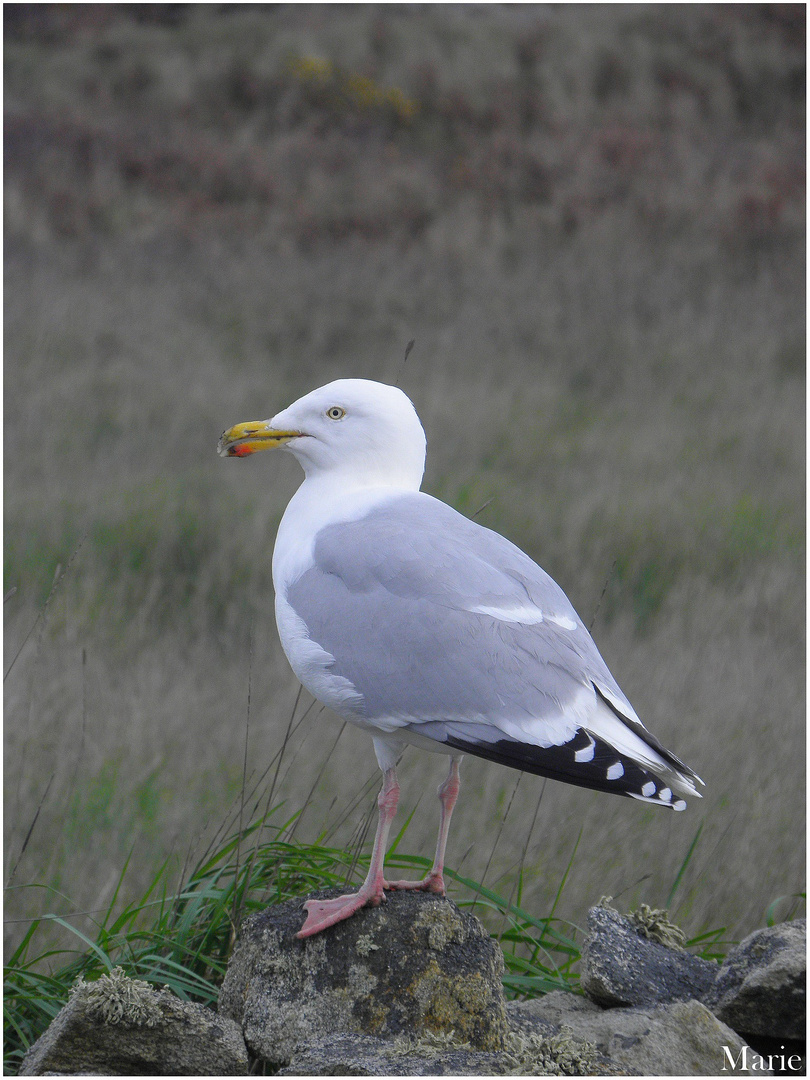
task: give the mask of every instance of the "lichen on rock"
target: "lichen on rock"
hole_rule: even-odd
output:
[[[563,1026],[558,1034],[547,1036],[512,1031],[507,1037],[505,1056],[510,1066],[510,1075],[562,1075],[579,1076],[588,1074],[600,1058],[596,1050],[590,1043],[575,1038],[572,1028]]]
[[[588,912],[588,934],[582,949],[582,971],[580,986],[591,999],[603,1008],[623,1007],[693,999],[706,1000],[717,975],[717,965],[674,945],[679,939],[679,930],[670,923],[665,912],[643,906],[635,916],[622,916],[604,900]]]
[[[159,991],[148,982],[128,977],[122,967],[118,966],[90,983],[80,975],[69,992],[69,999],[80,999],[90,1013],[99,1017],[105,1024],[114,1025],[124,1022],[137,1026],[154,1027],[162,1018],[160,1000],[166,988]]]
[[[72,988],[67,1004],[25,1055],[19,1075],[182,1075],[247,1075],[249,1067],[247,1048],[238,1025],[200,1004],[186,1001],[175,996],[167,986],[159,989],[145,981],[128,977],[119,966],[92,982],[79,978]]]
[[[592,1045],[575,1037],[572,1029],[564,1027],[558,1033],[549,1035],[514,1030],[507,1035],[503,1049],[495,1054],[484,1052],[447,1032],[422,1031],[418,1036],[401,1035],[378,1045],[377,1050],[388,1060],[387,1064],[393,1074],[405,1073],[404,1064],[409,1064],[408,1074],[420,1062],[428,1065],[433,1062],[432,1071],[438,1075],[445,1072],[445,1067],[455,1065],[463,1075],[473,1074],[477,1063],[481,1064],[483,1071],[498,1075],[535,1076],[577,1076],[597,1074],[604,1060]]]
[[[686,936],[682,929],[670,921],[668,911],[664,909],[655,909],[643,902],[639,908],[629,913],[629,917],[638,931],[646,938],[669,948],[683,950],[686,943]]]
[[[358,937],[356,944],[356,950],[358,954],[364,957],[368,956],[373,952],[379,950],[381,946],[374,942],[371,934],[365,934]]]
[[[670,921],[668,910],[652,908],[647,903],[641,903],[638,908],[627,913],[627,918],[631,920],[633,926],[641,936],[669,948],[678,949],[684,949],[686,942],[686,936],[682,929]],[[613,896],[602,896],[597,906],[612,912],[618,912],[612,903]]]
[[[433,905],[421,911],[414,921],[414,928],[426,928],[428,945],[432,950],[441,952],[451,942],[463,945],[466,936],[463,923],[458,909],[450,905],[439,906]]]
[[[501,1050],[507,1030],[502,980],[504,955],[475,917],[462,913],[448,900],[425,892],[392,892],[381,907],[364,909],[321,935],[301,941],[295,936],[302,923],[301,901],[287,901],[248,919],[242,927],[219,998],[220,1014],[240,1023],[249,1047],[258,1058],[282,1066],[289,1062],[300,1047],[342,1032],[386,1038],[446,1032],[457,1042],[468,1042],[478,1050]]]

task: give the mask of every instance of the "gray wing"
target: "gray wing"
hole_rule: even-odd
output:
[[[413,493],[372,510],[364,519],[327,526],[316,536],[313,566],[288,588],[286,599],[307,627],[308,636],[335,659],[329,671],[348,680],[362,696],[361,712],[365,720],[396,721],[402,735],[412,732],[459,749],[583,785],[618,790],[604,775],[618,764],[616,747],[651,767],[687,769],[648,734],[611,675],[573,606],[556,583],[522,551],[498,534],[484,528],[423,493]],[[560,746],[566,746],[565,762],[552,760]]]

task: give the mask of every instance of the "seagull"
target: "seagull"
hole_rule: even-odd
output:
[[[469,753],[522,771],[680,811],[703,781],[646,729],[609,671],[581,618],[556,582],[517,546],[421,490],[427,439],[412,402],[398,387],[363,379],[339,379],[315,390],[266,421],[238,423],[221,434],[219,455],[241,458],[278,446],[292,453],[306,476],[289,503],[278,528],[272,563],[277,627],[283,649],[296,676],[317,700],[370,734],[384,781],[378,799],[379,817],[368,874],[358,892],[327,900],[309,899],[300,938],[307,938],[385,899],[385,889],[418,889],[445,895],[443,871],[450,822],[459,791],[459,761]],[[400,795],[395,766],[407,744],[450,756],[449,774],[439,788],[440,824],[433,866],[422,881],[387,881],[383,875],[387,838]]]

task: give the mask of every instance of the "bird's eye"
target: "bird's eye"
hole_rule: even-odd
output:
[[[336,420],[342,419],[346,414],[346,410],[339,406],[333,406],[327,409],[326,414],[329,419]]]

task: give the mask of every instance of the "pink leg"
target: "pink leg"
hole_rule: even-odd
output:
[[[460,786],[459,767],[460,758],[452,758],[447,780],[437,789],[441,805],[440,824],[433,866],[424,879],[418,882],[406,881],[386,882],[386,887],[393,890],[416,889],[445,895],[446,891],[443,876],[443,871],[447,841],[452,813],[457,800]]]
[[[377,906],[385,899],[383,867],[389,829],[396,812],[399,795],[399,789],[395,769],[393,766],[384,772],[384,783],[378,798],[379,818],[369,870],[366,879],[358,892],[329,900],[307,900],[304,906],[307,911],[307,918],[302,928],[295,936],[300,939],[311,936],[349,917],[364,906]]]

